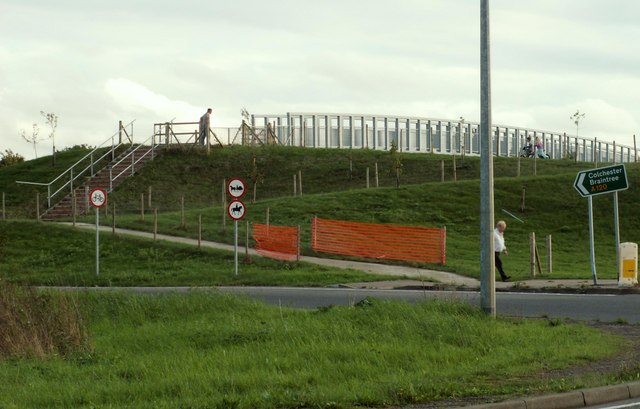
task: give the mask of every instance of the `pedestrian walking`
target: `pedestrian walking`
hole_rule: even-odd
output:
[[[208,108],[206,112],[201,116],[199,124],[199,139],[200,145],[205,145],[208,135],[210,127],[210,117],[212,112],[212,108]]]
[[[498,221],[494,230],[494,243],[495,265],[500,275],[503,282],[507,282],[511,277],[506,274],[503,269],[502,262],[500,256],[503,253],[508,256],[508,252],[505,243],[504,236],[504,232],[507,226],[505,221],[500,220],[502,221]]]

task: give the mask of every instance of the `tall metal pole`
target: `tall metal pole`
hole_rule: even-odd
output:
[[[99,276],[100,267],[99,266],[99,214],[99,209],[100,208],[96,207],[96,276]]]
[[[493,240],[494,218],[493,169],[491,122],[490,51],[489,22],[489,0],[481,0],[481,39],[480,43],[481,59],[480,63],[481,95],[481,115],[480,134],[481,144],[480,201],[481,220],[480,233],[481,254],[480,258],[481,300],[481,307],[487,314],[496,315],[494,244]]]
[[[590,256],[591,268],[593,280],[593,284],[597,286],[597,275],[595,261],[595,251],[594,240],[593,211],[592,198],[590,195],[588,198],[589,227],[590,247]]]
[[[238,222],[239,221],[235,220],[235,224],[234,245],[234,266],[235,276],[239,275],[238,274]]]
[[[618,197],[618,193],[616,190],[613,194],[614,219],[615,238],[615,242],[616,250],[615,249],[616,257],[616,269],[617,279],[620,279],[619,273],[620,274],[621,261],[619,251],[620,244],[619,223],[619,218]]]

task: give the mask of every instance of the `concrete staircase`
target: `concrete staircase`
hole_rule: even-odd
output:
[[[93,176],[88,178],[65,197],[50,208],[41,216],[41,220],[50,221],[59,219],[72,217],[74,209],[73,202],[73,197],[75,193],[75,209],[76,215],[84,215],[93,211],[93,207],[89,203],[89,192],[95,188],[101,188],[110,192],[123,182],[123,181],[137,172],[148,162],[154,159],[151,146],[140,146],[134,145],[122,153],[106,166],[100,170]]]

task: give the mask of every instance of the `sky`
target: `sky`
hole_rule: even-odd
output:
[[[134,134],[145,139],[153,133],[153,124],[168,121],[197,121],[208,107],[213,108],[212,126],[234,127],[240,125],[242,107],[255,114],[283,114],[287,112],[324,112],[407,116],[480,121],[480,0],[246,0],[242,1],[158,0],[1,0],[0,5],[0,152],[10,149],[30,159],[36,156],[33,146],[21,138],[21,131],[32,134],[32,124],[37,122],[42,138],[50,133],[41,111],[58,115],[55,143],[57,149],[83,144],[97,146],[117,131],[118,121],[135,121]],[[631,146],[640,124],[640,3],[636,0],[490,0],[491,78],[492,123],[572,134]],[[35,145],[39,156],[51,153],[52,142],[49,138]],[[570,118],[577,110],[584,114],[578,129]]]

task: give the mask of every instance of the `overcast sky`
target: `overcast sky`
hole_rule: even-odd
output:
[[[161,0],[1,0],[0,5],[0,151],[10,149],[32,159],[34,149],[19,136],[22,128],[31,133],[31,124],[37,122],[44,136],[48,132],[40,111],[58,114],[57,149],[78,144],[97,145],[117,130],[118,119],[126,123],[136,118],[135,135],[147,138],[153,131],[153,123],[169,121],[196,121],[208,107],[213,107],[213,126],[238,126],[242,118],[239,111],[245,106],[250,113],[335,112],[413,116],[480,121],[479,46],[480,0],[320,0],[169,1]],[[569,118],[577,109],[586,114],[580,125],[579,135],[631,145],[640,125],[640,1],[634,0],[490,0],[493,123],[575,134],[576,128]],[[40,157],[51,152],[50,140],[37,144]]]

